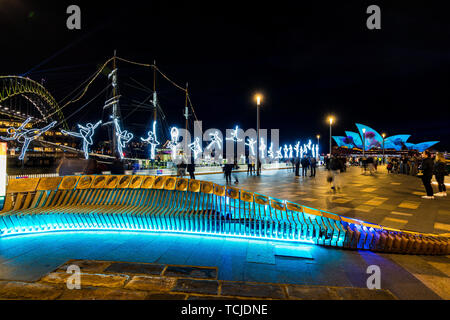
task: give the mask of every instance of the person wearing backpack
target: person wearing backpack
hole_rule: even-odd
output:
[[[436,161],[434,165],[434,173],[436,180],[438,184],[439,192],[433,195],[435,196],[442,197],[447,196],[445,183],[444,182],[445,177],[448,173],[447,172],[445,159],[442,153],[437,153],[436,157]]]

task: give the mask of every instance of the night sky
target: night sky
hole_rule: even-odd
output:
[[[26,75],[35,80],[45,79],[45,85],[58,102],[76,88],[116,51],[119,57],[151,64],[155,58],[159,68],[179,84],[189,83],[190,94],[198,118],[203,121],[203,128],[256,127],[256,108],[252,96],[258,91],[264,94],[261,116],[262,128],[280,128],[280,143],[315,137],[321,133],[323,148],[328,138],[327,115],[332,113],[338,119],[332,134],[344,136],[344,130],[356,131],[355,122],[363,123],[389,135],[411,134],[410,142],[416,143],[432,140],[442,141],[436,147],[441,150],[450,150],[449,102],[450,70],[450,22],[447,11],[436,2],[422,6],[397,0],[395,5],[377,1],[337,1],[331,2],[317,1],[315,5],[290,2],[211,1],[179,4],[173,1],[122,1],[120,5],[105,1],[42,1],[0,0],[1,51],[0,74]],[[119,62],[120,91],[124,96],[123,116],[133,108],[131,101],[143,101],[149,93],[130,87],[138,82],[152,89],[153,77],[151,70]],[[183,126],[184,94],[159,77],[157,85],[167,125]],[[71,124],[98,119],[105,99],[104,95],[67,121]],[[149,110],[141,110],[129,116],[125,122],[134,131],[143,135],[151,120]],[[66,7],[71,4],[79,4],[82,12],[82,30],[66,29]],[[366,26],[366,7],[374,3],[381,7],[382,30],[368,30]],[[103,75],[93,85],[83,100],[62,111],[67,116],[95,96],[109,83]]]

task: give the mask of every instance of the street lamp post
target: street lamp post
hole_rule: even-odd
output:
[[[320,135],[315,136],[317,137],[317,147],[318,145],[317,151],[319,148],[319,143]],[[316,155],[317,159],[319,159],[319,156],[318,151]]]
[[[365,134],[366,130],[365,128],[362,129],[363,135],[363,157],[365,157],[365,144],[366,138]]]
[[[385,135],[386,137],[385,133],[382,134],[383,142],[383,164],[385,164]]]
[[[258,177],[260,174],[260,158],[259,153],[260,135],[260,109],[261,99],[261,95],[257,94],[259,95],[256,95],[257,109],[257,149],[256,147],[257,153],[257,159],[256,163],[257,175]]]
[[[334,119],[334,118],[330,116],[329,119],[330,129],[329,146],[330,158],[332,154],[332,126]]]

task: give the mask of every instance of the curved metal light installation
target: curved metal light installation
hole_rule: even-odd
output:
[[[450,238],[434,234],[426,234],[390,228],[307,207],[302,205],[231,187],[226,187],[209,182],[164,176],[122,175],[88,175],[45,178],[35,178],[11,180],[8,186],[4,208],[0,215],[0,237],[43,232],[101,230],[180,233],[185,233],[231,237],[264,239],[291,242],[304,242],[336,247],[386,252],[397,252],[413,254],[450,254]]]

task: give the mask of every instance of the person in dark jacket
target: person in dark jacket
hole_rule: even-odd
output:
[[[231,184],[231,173],[233,168],[233,164],[229,163],[226,163],[224,166],[224,173],[226,180],[226,181],[227,186],[230,182]]]
[[[422,196],[422,198],[427,199],[434,199],[433,193],[433,189],[431,184],[432,174],[433,176],[434,163],[433,159],[432,159],[429,151],[424,151],[422,155],[423,157],[422,166],[422,170],[423,174],[422,177],[422,181],[426,190],[427,195],[426,196]]]
[[[300,162],[300,158],[298,157],[296,157],[295,160],[295,176],[297,176],[298,178],[299,174]]]
[[[311,170],[310,177],[315,177],[316,173],[316,169],[317,161],[315,157],[311,157],[310,160],[310,166]]]
[[[332,185],[331,189],[335,191],[336,191],[336,188],[340,188],[341,187],[340,182],[339,175],[341,171],[342,167],[342,163],[337,157],[333,156],[330,161],[330,168],[332,176]]]
[[[195,179],[195,173],[194,175],[195,169],[195,163],[192,163],[192,162],[187,165],[187,170],[190,176],[190,179]]]
[[[307,168],[309,167],[309,163],[310,164],[308,159],[306,155],[305,154],[301,161],[302,169],[302,176],[307,176]]]
[[[437,183],[438,183],[439,193],[434,194],[434,196],[442,197],[447,196],[445,183],[444,182],[445,177],[447,174],[446,164],[445,159],[442,153],[437,153],[436,157],[436,161],[434,165],[434,173]]]

